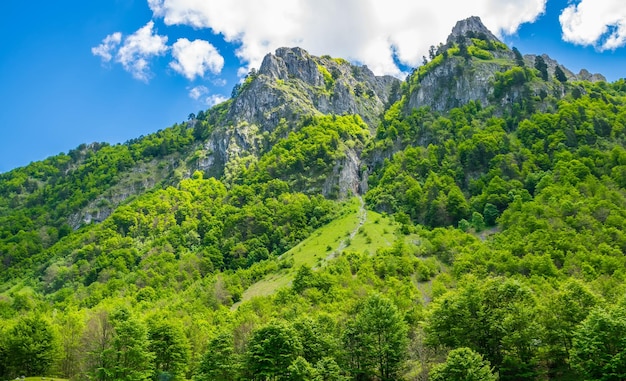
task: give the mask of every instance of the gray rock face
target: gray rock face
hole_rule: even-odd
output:
[[[120,174],[120,181],[87,205],[68,217],[68,223],[73,229],[77,229],[84,224],[99,223],[105,220],[115,209],[115,208],[123,203],[130,197],[142,194],[148,190],[153,188],[161,181],[167,181],[176,167],[178,162],[178,156],[175,154],[161,159],[139,164],[128,172]]]
[[[541,56],[544,60],[548,68],[548,76],[550,80],[554,79],[554,73],[557,66],[559,66],[563,71],[568,79],[569,80],[576,80],[577,76],[572,72],[568,69],[562,65],[561,65],[555,60],[550,57],[546,54],[542,54]],[[524,60],[525,64],[529,67],[535,67],[535,64],[537,55],[529,54],[524,56]]]
[[[450,58],[430,72],[420,81],[417,90],[410,94],[408,105],[410,109],[427,106],[436,111],[442,112],[465,105],[471,101],[478,101],[485,105],[490,103],[489,98],[492,92],[491,82],[496,72],[500,70],[500,65],[494,63],[484,62],[468,67],[463,58],[459,57],[450,57]]]
[[[326,114],[358,114],[370,125],[374,127],[378,121],[378,117],[392,96],[393,84],[399,85],[400,80],[389,76],[376,76],[366,67],[353,66],[344,60],[313,56],[301,48],[278,48],[276,53],[267,55],[257,73],[253,74],[254,79],[247,85],[235,100],[229,113],[229,120],[237,122],[246,122],[259,125],[261,130],[270,131],[277,125],[281,118],[289,120],[305,115]]]
[[[199,168],[215,176],[229,176],[240,168],[253,162],[269,149],[267,137],[272,135],[278,125],[285,122],[288,127],[285,133],[294,128],[303,117],[328,114],[340,115],[357,113],[368,124],[373,132],[379,123],[381,114],[401,96],[400,80],[387,76],[376,76],[366,66],[355,66],[342,59],[335,59],[327,56],[317,57],[300,48],[280,48],[265,57],[259,70],[251,73],[228,108],[227,115],[204,144],[202,159],[198,164]],[[527,90],[536,95],[557,87],[543,83],[536,83],[525,89],[521,86],[513,86],[495,100],[494,85],[496,74],[510,69],[517,64],[515,54],[487,29],[478,16],[457,22],[447,40],[445,56],[432,67],[414,74],[407,86],[412,90],[407,93],[406,111],[424,106],[439,112],[445,112],[475,100],[486,106],[494,104],[503,107],[511,107]],[[322,191],[327,195],[333,188],[343,195],[367,189],[366,173],[361,173],[360,152],[350,152],[329,174]],[[544,54],[551,80],[558,65],[570,79],[603,80],[601,76],[582,71],[577,76]],[[484,54],[471,53],[469,47],[479,44],[472,37],[487,41],[487,47],[478,48]],[[463,42],[468,50],[448,53],[447,49]],[[527,67],[534,67],[535,56],[527,55],[525,59]]]
[[[501,62],[495,61],[468,59],[458,56],[450,56],[439,65],[431,70],[418,80],[419,85],[409,96],[408,107],[409,109],[427,106],[436,111],[444,112],[456,107],[462,106],[471,101],[478,101],[484,105],[489,104],[493,92],[492,83],[496,72],[508,69]],[[457,22],[447,40],[446,48],[450,48],[459,42],[463,42],[468,46],[472,45],[470,37],[474,37],[500,43],[500,40],[487,29],[479,17],[474,16]],[[509,50],[497,50],[491,52],[496,59],[513,61],[515,55]]]
[[[601,74],[597,73],[591,74],[588,70],[584,69],[581,69],[578,75],[576,76],[578,80],[588,81],[593,82],[598,82],[605,81],[606,83],[606,77],[605,77]]]
[[[265,57],[259,70],[250,74],[232,103],[225,123],[214,130],[211,136],[203,145],[204,157],[198,164],[198,168],[212,175],[228,174],[243,162],[255,161],[264,151],[263,134],[270,134],[283,121],[293,126],[303,117],[327,114],[341,115],[348,114],[358,114],[374,131],[386,105],[394,102],[399,95],[400,80],[390,76],[377,76],[365,66],[355,66],[342,59],[334,59],[328,56],[320,57],[313,56],[301,48],[281,48]],[[345,162],[337,163],[338,172],[330,176],[329,184],[323,188],[329,191],[337,184],[342,195],[359,189],[358,170],[360,163],[356,154],[347,156]]]
[[[357,194],[363,194],[367,189],[363,189],[363,182],[367,183],[366,175],[359,173],[360,170],[361,160],[358,152],[352,149],[348,149],[346,152],[346,157],[341,161],[336,163],[331,174],[328,175],[323,185],[322,192],[325,195],[332,194],[334,186],[338,188],[338,194],[340,198],[345,198],[345,197]]]
[[[283,48],[276,49],[275,55],[269,54],[265,57],[263,62],[258,72],[262,75],[267,75],[273,79],[287,80],[290,78],[297,78],[312,86],[316,86],[323,87],[325,84],[323,75],[318,68],[318,60],[302,49],[298,47],[292,48]]]
[[[460,38],[462,38],[470,34],[480,35],[484,35],[487,39],[500,42],[500,41],[482,22],[480,18],[476,16],[472,16],[464,20],[461,20],[456,23],[447,39],[447,44],[451,44],[455,42]]]
[[[443,112],[448,111],[453,108],[462,106],[471,101],[478,101],[483,105],[494,104],[505,107],[523,96],[520,88],[513,87],[503,98],[495,100],[493,96],[493,85],[496,73],[505,71],[516,65],[515,56],[511,50],[505,49],[496,49],[490,52],[494,56],[495,60],[485,60],[455,56],[449,57],[436,67],[432,68],[420,78],[411,79],[417,84],[414,89],[409,95],[408,108],[412,109],[427,106],[436,111]],[[472,17],[457,22],[447,40],[446,48],[449,48],[463,41],[469,47],[472,43],[469,37],[473,37],[500,42],[482,23],[479,17]],[[547,65],[549,81],[555,80],[554,74],[557,66],[561,68],[569,80],[604,81],[604,77],[598,74],[591,74],[584,69],[577,75],[544,53],[542,57]],[[536,55],[524,55],[525,66],[531,68],[535,66]],[[537,95],[540,91],[554,88],[554,86],[545,84],[533,86],[531,90]]]

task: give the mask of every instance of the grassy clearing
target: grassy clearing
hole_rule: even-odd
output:
[[[483,59],[476,59],[476,62],[480,63],[497,64],[503,66],[515,66],[515,62],[513,60],[505,58],[494,58],[489,60]]]
[[[314,232],[311,236],[290,250],[280,258],[284,260],[293,260],[292,272],[295,273],[296,270],[303,265],[314,267],[318,267],[322,265],[328,255],[340,248],[342,244],[359,226],[359,216],[360,204],[358,198],[352,198],[344,207],[339,218],[337,218]]]
[[[362,209],[358,198],[353,198],[344,206],[340,216],[328,224],[318,229],[308,238],[281,256],[281,260],[293,260],[293,267],[269,275],[243,292],[241,303],[254,297],[269,295],[277,290],[290,284],[297,270],[303,265],[315,268],[321,267],[345,250],[353,250],[374,254],[378,248],[391,246],[396,239],[396,225],[391,219],[378,213]],[[232,307],[237,309],[238,303]]]
[[[396,224],[390,218],[371,211],[367,211],[367,218],[365,222],[360,228],[348,247],[351,250],[362,252],[367,252],[371,254],[375,253],[379,248],[391,246],[397,238],[396,233]]]

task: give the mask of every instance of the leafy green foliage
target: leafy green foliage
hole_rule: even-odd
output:
[[[392,380],[397,379],[401,362],[406,355],[407,343],[407,328],[401,316],[393,304],[387,299],[375,294],[366,299],[354,322],[348,326],[344,337],[345,344],[351,354],[349,362],[355,374],[367,377],[375,376],[381,380]]]
[[[324,79],[326,91],[331,91],[334,85],[335,79],[331,74],[326,67],[325,67],[321,65],[317,65],[318,69],[322,75]]]
[[[301,128],[297,132],[292,132],[285,138],[279,141],[242,175],[244,183],[249,184],[269,181],[273,179],[279,179],[287,182],[291,189],[302,190],[308,193],[317,193],[321,191],[327,175],[333,172],[335,164],[338,160],[345,158],[347,149],[362,149],[369,135],[368,126],[357,116],[326,116],[313,118],[304,121]]]
[[[497,376],[493,374],[489,362],[484,360],[480,354],[475,352],[468,348],[463,347],[452,350],[448,355],[445,363],[435,366],[430,373],[430,379],[434,381],[494,381],[499,380]]]
[[[490,60],[494,59],[494,58],[493,54],[486,50],[480,48],[475,45],[473,45],[468,47],[468,52],[470,56],[478,58],[484,60]]]
[[[517,87],[522,86],[526,83],[533,78],[532,72],[527,69],[520,67],[516,66],[502,73],[496,73],[493,94],[496,99],[500,99],[500,98],[514,87],[517,86]]]
[[[433,309],[427,325],[428,339],[433,343],[442,344],[453,348],[460,347],[467,347],[484,355],[490,363],[500,368],[500,375],[502,379],[525,377],[533,377],[526,372],[530,371],[538,350],[532,343],[539,339],[539,330],[534,316],[536,302],[530,291],[514,281],[493,279],[481,286],[474,280],[456,292],[448,294],[441,299]]]
[[[220,333],[209,342],[208,348],[203,357],[195,379],[201,381],[205,380],[226,381],[235,379],[238,373],[238,362],[237,355],[234,350],[233,338],[231,334],[225,333]]]
[[[261,380],[269,378],[280,379],[286,379],[290,372],[295,367],[300,373],[305,372],[301,368],[306,366],[298,355],[302,349],[302,347],[295,330],[287,325],[277,322],[273,322],[268,325],[260,328],[253,332],[249,342],[246,357],[247,371],[250,372],[251,379],[257,379]]]
[[[148,380],[152,374],[152,369],[155,353],[148,350],[150,344],[145,326],[139,321],[130,316],[127,311],[122,309],[115,311],[112,317],[115,334],[113,339],[112,348],[103,355],[110,356],[110,360],[111,368],[99,369],[105,380],[116,380],[139,381]]]
[[[148,321],[148,327],[149,351],[155,354],[154,363],[154,371],[153,379],[158,380],[165,378],[175,380],[184,379],[185,369],[189,359],[189,345],[185,336],[181,328],[168,321],[161,321],[154,319]]]
[[[10,328],[6,332],[1,345],[4,358],[0,357],[3,361],[3,366],[5,374],[10,378],[27,374],[28,375],[47,374],[50,370],[56,359],[58,348],[58,339],[54,334],[52,326],[43,316],[37,315],[32,315],[21,318]]]
[[[572,361],[574,366],[581,371],[585,379],[594,380],[618,380],[626,377],[626,312],[623,306],[616,306],[609,309],[598,308],[594,309],[576,331],[574,336]]]

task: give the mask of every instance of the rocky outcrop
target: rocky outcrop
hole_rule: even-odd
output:
[[[483,39],[501,42],[482,22],[480,18],[476,16],[473,16],[466,19],[458,21],[453,28],[451,33],[447,39],[447,44],[450,45],[456,42],[461,38],[465,38],[469,36],[479,37]]]
[[[68,223],[74,228],[105,220],[116,207],[132,197],[155,187],[176,183],[182,178],[191,176],[194,170],[198,169],[211,176],[228,178],[242,168],[251,164],[270,148],[273,142],[270,138],[280,124],[286,124],[283,134],[295,129],[302,117],[326,114],[358,114],[368,124],[373,132],[378,125],[380,115],[404,93],[406,97],[405,112],[424,106],[443,113],[476,100],[485,106],[492,104],[502,107],[511,106],[523,96],[549,94],[557,97],[566,95],[569,84],[561,84],[554,80],[555,68],[560,67],[570,81],[607,81],[601,74],[593,74],[583,68],[577,75],[545,54],[541,55],[548,68],[548,82],[535,79],[523,86],[512,86],[501,98],[494,97],[494,80],[496,73],[505,71],[518,64],[514,53],[509,49],[475,16],[456,23],[446,41],[446,45],[440,45],[438,55],[460,45],[468,47],[480,40],[487,42],[494,59],[482,59],[458,54],[448,55],[426,71],[417,70],[402,87],[400,80],[389,76],[377,76],[365,66],[352,65],[345,60],[327,56],[317,57],[300,48],[280,48],[265,57],[258,71],[253,71],[241,86],[236,95],[221,109],[219,118],[210,122],[212,130],[208,138],[185,151],[149,162],[143,162],[121,174],[116,184],[83,207],[67,216]],[[401,148],[401,143],[381,150],[370,152],[367,160],[362,162],[360,149],[349,148],[311,191],[339,197],[367,192],[367,171]],[[88,156],[99,149],[99,144],[83,145],[69,154],[74,160],[64,171],[68,175]],[[524,55],[525,67],[534,68],[537,55]],[[191,120],[188,127],[193,130],[196,120]],[[536,109],[544,110],[539,102]]]
[[[344,198],[348,196],[359,194],[363,194],[367,189],[363,189],[363,182],[367,180],[360,171],[361,163],[360,153],[352,149],[347,149],[345,158],[335,164],[332,172],[327,177],[322,188],[322,193],[326,196],[335,194],[340,198]]]
[[[334,59],[328,56],[317,57],[300,48],[280,48],[265,57],[259,70],[251,72],[242,85],[237,96],[233,99],[224,122],[216,128],[203,146],[204,154],[197,167],[211,175],[218,176],[236,167],[242,161],[254,161],[267,149],[263,135],[272,133],[280,123],[287,123],[292,130],[303,117],[327,114],[341,115],[358,114],[374,131],[386,106],[394,102],[399,95],[400,80],[390,76],[377,76],[365,66],[355,66],[342,59]],[[357,190],[360,180],[358,176],[359,160],[347,160],[346,163],[337,163],[340,168],[335,175],[328,175],[335,183],[323,188],[330,190],[339,181],[339,193],[344,194],[349,190]]]
[[[112,186],[103,193],[75,213],[68,216],[68,223],[74,230],[85,224],[96,223],[104,221],[116,208],[130,198],[144,193],[158,185],[161,181],[168,182],[173,181],[173,174],[180,163],[180,154],[174,154],[160,159],[140,163],[127,172],[121,173],[119,182]]]
[[[283,117],[289,121],[304,115],[325,114],[359,114],[370,126],[375,127],[378,122],[378,117],[388,103],[393,100],[393,88],[401,82],[392,76],[376,76],[365,66],[355,66],[342,59],[333,59],[327,56],[315,57],[304,50],[297,48],[278,48],[274,54],[269,54],[265,57],[259,70],[251,73],[251,79],[245,82],[242,91],[234,101],[229,113],[229,120],[235,125],[243,121],[258,125],[262,131],[271,131]]]
[[[605,81],[606,83],[606,77],[605,77],[601,74],[597,73],[591,74],[588,70],[584,69],[581,69],[577,76],[576,76],[578,80],[584,81],[597,82]]]
[[[519,64],[514,52],[506,46],[486,28],[478,16],[457,22],[447,40],[447,44],[440,48],[437,64],[425,65],[425,69],[418,68],[409,79],[410,91],[408,95],[407,112],[415,108],[427,106],[436,111],[445,112],[453,108],[462,106],[472,101],[479,101],[483,106],[492,105],[507,107],[514,104],[524,95],[524,91],[530,91],[533,96],[545,93],[565,94],[565,88],[555,80],[555,68],[561,68],[569,80],[578,80],[601,81],[606,79],[602,76],[583,70],[577,75],[545,54],[541,56],[547,65],[548,81],[543,83],[535,81],[528,84],[526,90],[522,84],[512,85],[506,88],[506,94],[494,95],[494,86],[497,73],[504,72]],[[537,55],[527,55],[523,57],[525,67],[534,68]],[[453,48],[457,50],[454,55],[447,54]]]
[[[419,83],[419,87],[410,94],[408,105],[410,109],[427,106],[436,111],[444,112],[456,107],[460,107],[472,101],[478,101],[484,105],[489,104],[492,91],[491,83],[495,73],[501,69],[500,64],[484,62],[469,67],[464,59],[460,57],[451,57],[427,74]]]
[[[414,89],[409,95],[408,109],[417,108],[427,106],[436,111],[444,112],[456,107],[459,107],[472,101],[477,101],[484,105],[489,104],[491,100],[493,79],[496,73],[503,69],[501,61],[477,60],[472,59],[467,56],[450,56],[445,58],[437,65],[420,76],[418,69],[409,80],[417,84]],[[499,39],[488,30],[479,18],[474,16],[457,22],[447,40],[444,50],[463,44],[467,47],[473,44],[471,39],[474,38],[495,43],[499,46],[503,46]],[[501,58],[513,60],[514,56],[511,50],[498,48],[490,52],[495,58]]]
[[[425,106],[442,113],[476,100],[485,106],[511,107],[525,95],[564,94],[565,89],[562,84],[537,81],[512,84],[494,96],[494,84],[498,74],[519,65],[519,57],[505,45],[476,16],[460,21],[453,27],[445,45],[441,45],[432,64],[418,69],[409,77],[407,85],[401,87],[398,79],[387,76],[376,76],[365,66],[355,66],[342,59],[337,59],[327,56],[317,57],[300,48],[280,48],[265,57],[259,70],[250,73],[232,101],[225,117],[204,144],[204,153],[198,167],[214,176],[229,175],[242,166],[253,162],[271,147],[270,138],[282,122],[289,128],[278,130],[285,134],[294,129],[303,117],[327,114],[358,114],[368,124],[373,132],[378,125],[380,115],[404,93],[406,100],[404,106],[406,112]],[[366,174],[361,173],[361,164],[358,152],[352,152],[338,163],[322,188],[324,194],[344,194],[354,193],[367,188]],[[570,79],[600,80],[604,78],[584,71],[576,75],[544,54],[550,79],[554,79],[554,70],[558,65]],[[536,56],[528,55],[524,57],[526,67],[533,68]]]

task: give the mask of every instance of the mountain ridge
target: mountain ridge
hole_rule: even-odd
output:
[[[87,208],[68,217],[74,229],[88,221],[102,222],[116,206],[134,194],[138,194],[162,182],[166,183],[190,176],[197,169],[210,176],[222,177],[226,171],[236,172],[240,162],[252,163],[272,143],[258,137],[265,132],[272,132],[280,122],[295,123],[305,115],[344,114],[358,114],[370,127],[372,133],[377,128],[384,110],[401,98],[400,80],[387,76],[376,76],[366,67],[352,65],[342,59],[334,59],[328,56],[316,57],[298,47],[292,48],[280,48],[273,54],[266,55],[259,70],[253,70],[242,84],[233,90],[234,98],[219,106],[210,118],[212,126],[200,119],[192,126],[196,135],[201,138],[201,145],[182,155],[193,155],[195,159],[179,157],[169,159],[168,171],[157,175],[152,166],[136,169],[137,173],[154,172],[145,182],[145,186],[122,186],[121,197],[99,197],[91,201]],[[416,69],[405,81],[405,112],[425,106],[441,113],[472,101],[479,101],[484,107],[493,104],[504,107],[522,96],[520,86],[512,86],[510,95],[502,95],[498,101],[492,98],[492,84],[496,73],[515,66],[515,54],[486,28],[479,17],[474,16],[456,23],[447,39],[446,45],[440,45],[430,62]],[[464,68],[461,73],[458,69],[469,62],[465,57],[448,55],[459,41],[472,45],[478,38],[497,44],[486,53],[496,56],[496,61],[487,60]],[[351,169],[347,175],[335,174],[335,178],[345,178],[344,183],[358,183],[362,189],[367,189],[367,176],[355,168],[362,167],[360,155],[352,150],[346,163]],[[578,76],[544,54],[544,59],[548,66],[549,80],[554,78],[554,71],[557,66],[564,70],[569,80],[606,80],[601,75],[589,73],[583,69]],[[528,67],[534,67],[536,56],[526,55],[523,60]],[[533,90],[536,95],[542,92],[564,91],[544,86]],[[347,190],[358,188],[342,186],[342,196],[352,194]],[[443,55],[447,55],[443,65],[433,65]],[[378,155],[373,163],[379,163],[383,156]],[[327,195],[332,184],[325,187]],[[452,80],[456,84],[454,89],[450,85]],[[112,207],[97,207],[108,204]],[[508,61],[503,66],[502,59]],[[174,174],[174,180],[168,180]]]

